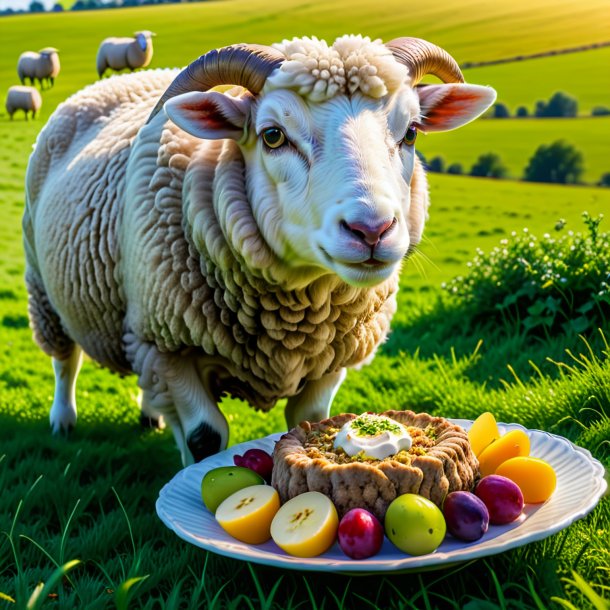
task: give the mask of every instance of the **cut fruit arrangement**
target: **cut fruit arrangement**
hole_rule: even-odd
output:
[[[350,509],[341,517],[329,496],[317,491],[304,491],[282,503],[277,490],[270,484],[273,457],[261,449],[251,449],[242,456],[235,455],[234,466],[222,466],[209,471],[202,479],[201,493],[204,504],[224,530],[236,539],[249,544],[260,544],[272,539],[279,548],[290,555],[306,558],[323,554],[337,541],[343,552],[352,559],[364,559],[376,555],[381,549],[385,535],[397,548],[408,554],[417,556],[435,552],[447,534],[464,542],[478,541],[486,532],[489,526],[511,523],[520,517],[525,503],[540,503],[549,499],[556,487],[556,476],[551,464],[529,455],[530,445],[527,433],[516,429],[501,436],[494,415],[486,411],[474,421],[468,433],[470,446],[479,463],[480,477],[471,490],[449,491],[440,506],[418,493],[401,493],[389,503],[382,521],[368,510],[358,507]],[[373,437],[381,432],[373,428],[368,433]]]

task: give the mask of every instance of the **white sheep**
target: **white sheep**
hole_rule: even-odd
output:
[[[180,72],[156,70],[112,77],[80,91],[59,107],[40,134],[27,171],[26,209],[23,221],[30,317],[36,341],[53,359],[57,386],[49,420],[55,432],[76,424],[74,387],[83,352],[116,372],[137,374],[144,413],[160,414],[170,424],[185,464],[225,448],[230,430],[217,402],[227,392],[265,411],[286,396],[286,424],[326,417],[347,369],[368,362],[387,333],[394,310],[401,262],[420,240],[428,207],[427,182],[413,145],[417,132],[457,128],[482,113],[496,98],[492,88],[465,84],[456,62],[442,49],[419,39],[401,38],[386,44],[358,36],[344,36],[330,45],[316,39],[297,39],[273,46],[235,45],[208,52]],[[416,86],[428,72],[437,75],[445,83]],[[239,86],[223,94],[212,87],[228,83]]]
[[[29,112],[34,119],[42,105],[42,100],[40,92],[36,88],[28,86],[12,86],[8,89],[5,106],[7,111],[12,121],[14,113],[18,110],[23,110],[27,121]]]
[[[23,85],[29,77],[32,86],[38,80],[42,89],[45,80],[52,87],[60,70],[59,51],[52,47],[48,47],[36,52],[28,51],[21,54],[18,61],[17,71],[20,80]]]
[[[115,37],[106,38],[99,46],[97,57],[97,69],[100,79],[108,68],[118,71],[128,67],[132,71],[137,68],[142,68],[146,67],[150,64],[153,53],[152,37],[156,34],[147,30],[143,30],[135,33],[133,38],[125,37],[121,38]]]

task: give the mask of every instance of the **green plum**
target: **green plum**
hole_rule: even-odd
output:
[[[399,496],[392,501],[387,510],[385,517],[385,531],[388,538],[401,550],[409,554],[418,556],[433,552],[442,542],[446,533],[446,523],[442,512],[434,503],[420,495],[408,493]]]
[[[236,466],[226,466],[213,469],[206,473],[202,480],[201,487],[201,496],[206,507],[214,514],[218,506],[228,497],[234,493],[246,487],[265,484],[264,480],[259,474],[248,468]]]

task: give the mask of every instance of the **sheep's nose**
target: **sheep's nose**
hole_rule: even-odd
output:
[[[370,246],[374,246],[379,243],[380,239],[397,223],[397,218],[392,219],[375,224],[370,224],[358,221],[349,223],[344,220],[341,221],[341,226],[350,232],[361,241]]]

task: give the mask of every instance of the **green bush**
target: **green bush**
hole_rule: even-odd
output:
[[[488,255],[478,249],[474,260],[468,263],[469,271],[466,275],[457,277],[444,286],[455,298],[472,308],[474,317],[494,322],[501,320],[518,329],[538,335],[547,335],[560,332],[581,334],[606,326],[610,321],[610,233],[598,231],[602,216],[593,219],[586,211],[583,218],[587,231],[583,233],[564,230],[565,221],[561,220],[555,226],[557,235],[545,234],[540,240],[526,229],[520,234],[513,233],[510,239],[504,239]]]

